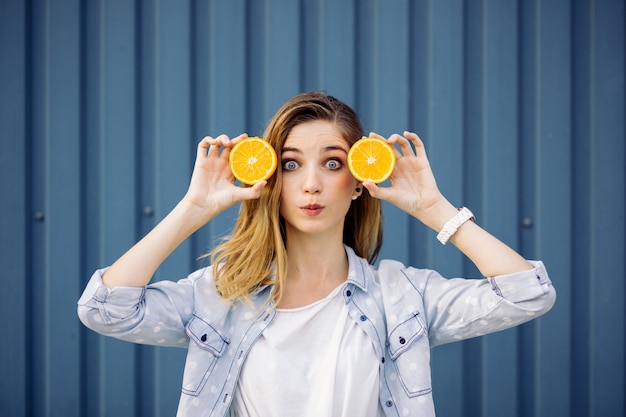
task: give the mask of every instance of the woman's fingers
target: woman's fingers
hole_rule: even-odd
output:
[[[388,140],[389,143],[398,145],[401,151],[401,152],[397,151],[397,148],[395,148],[397,152],[396,157],[408,156],[413,155],[413,150],[408,140],[404,137],[398,134],[393,134]]]
[[[424,144],[423,142],[416,133],[405,131],[404,136],[412,142],[414,146],[416,156],[422,157],[426,157],[426,153]]]
[[[236,137],[231,140],[226,134],[219,135],[218,137],[214,138],[208,136],[204,138],[199,145],[199,155],[210,157],[220,157],[227,160],[232,147],[241,140],[249,137],[245,132]],[[202,152],[204,149],[204,155]]]
[[[215,138],[210,138],[208,141],[210,145],[208,150],[207,157],[220,157],[220,152],[222,148],[228,146],[230,140],[227,135],[223,134]]]
[[[372,182],[363,182],[363,187],[367,189],[370,195],[375,198],[385,200],[385,189]]]
[[[243,199],[256,199],[260,197],[262,190],[265,186],[267,183],[267,181],[259,181],[250,187],[242,188],[241,189],[247,192],[247,195],[243,197],[245,198]]]
[[[198,159],[206,157],[209,148],[211,144],[212,138],[208,136],[206,136],[198,143],[197,148],[197,159]]]
[[[217,172],[222,170],[226,166],[228,166],[228,153],[230,147],[232,147],[230,139],[225,135],[221,135],[215,138],[208,136],[204,137],[199,143],[197,147],[196,163],[195,167],[199,170],[198,174],[201,172]]]

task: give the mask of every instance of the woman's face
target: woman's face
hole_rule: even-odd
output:
[[[282,186],[280,196],[280,213],[285,222],[287,236],[291,237],[297,234],[318,235],[329,238],[336,235],[342,240],[344,220],[352,201],[352,195],[361,195],[355,190],[358,183],[347,168],[347,154],[350,147],[332,122],[317,120],[296,125],[288,135],[279,158],[282,169]]]

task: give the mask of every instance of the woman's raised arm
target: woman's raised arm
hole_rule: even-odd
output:
[[[234,184],[235,179],[230,171],[228,156],[233,145],[248,135],[242,134],[231,141],[225,134],[216,138],[206,137],[198,144],[194,168],[188,190],[184,197],[164,219],[142,239],[116,261],[103,275],[103,282],[109,289],[117,286],[138,287],[146,286],[159,266],[185,239],[227,208],[243,200],[258,198],[267,181],[262,181],[251,187],[239,187]]]
[[[404,132],[404,136],[394,134],[387,140],[391,144],[398,144],[399,150],[395,148],[397,163],[391,178],[391,187],[379,187],[371,182],[364,184],[372,196],[389,201],[437,232],[441,231],[446,223],[458,213],[458,209],[443,196],[438,188],[426,154],[423,142],[415,133]],[[488,277],[507,274],[533,268],[533,266],[514,250],[473,222],[466,220],[451,237],[450,241],[474,263],[484,276]],[[373,133],[372,136],[382,137]]]

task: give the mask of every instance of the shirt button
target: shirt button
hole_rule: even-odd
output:
[[[385,357],[382,357],[381,360],[381,361],[384,365],[385,361]]]
[[[392,407],[393,405],[393,401],[391,400],[387,400],[385,403],[386,406],[388,407]]]
[[[202,342],[206,342],[207,339],[207,335],[205,334],[203,334],[200,339],[201,339]]]
[[[405,345],[406,341],[404,337],[400,337],[399,339],[399,343],[403,345],[404,343]]]
[[[350,290],[347,290],[346,292],[346,296],[349,297],[351,297],[352,293]]]
[[[360,318],[361,321],[365,321],[367,320],[367,316],[363,315],[361,315]]]

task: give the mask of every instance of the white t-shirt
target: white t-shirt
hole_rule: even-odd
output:
[[[379,399],[379,365],[372,342],[364,331],[349,316],[342,294],[345,284],[341,284],[325,298],[305,307],[294,309],[277,309],[277,315],[272,323],[254,344],[243,366],[233,401],[233,412],[236,417],[355,417],[380,417],[384,415]]]

